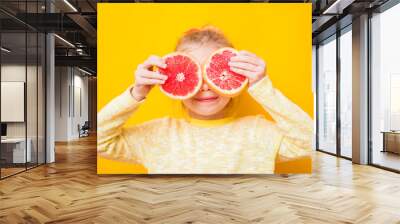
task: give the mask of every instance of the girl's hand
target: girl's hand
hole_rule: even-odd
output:
[[[139,64],[134,74],[135,78],[135,82],[134,86],[131,90],[131,94],[138,102],[144,99],[150,91],[153,86],[157,84],[163,84],[167,78],[167,76],[163,75],[158,72],[152,70],[153,66],[164,68],[167,66],[164,61],[161,57],[152,55],[146,61],[141,64]]]
[[[249,85],[251,86],[255,83],[262,79],[265,75],[266,71],[266,65],[264,60],[260,58],[256,55],[250,52],[242,50],[243,51],[239,51],[239,54],[231,58],[231,59],[229,63],[230,68],[232,71],[247,77],[249,80]]]

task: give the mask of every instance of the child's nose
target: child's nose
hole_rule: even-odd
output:
[[[208,84],[203,81],[202,88],[203,91],[208,91],[209,90],[209,86],[207,85]]]

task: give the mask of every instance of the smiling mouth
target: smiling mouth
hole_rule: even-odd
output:
[[[203,97],[195,98],[196,101],[201,102],[212,102],[217,100],[218,98],[218,96],[211,96],[209,97]]]

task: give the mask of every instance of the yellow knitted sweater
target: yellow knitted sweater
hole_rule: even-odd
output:
[[[274,172],[275,160],[277,153],[285,157],[293,158],[299,156],[309,155],[312,147],[313,124],[311,119],[303,110],[288,99],[278,90],[274,88],[269,78],[265,77],[248,89],[249,94],[272,116],[274,122],[268,121],[262,116],[248,116],[236,119],[227,119],[207,121],[203,121],[192,119],[179,119],[167,117],[146,122],[142,124],[123,128],[124,124],[144,100],[138,102],[130,94],[130,88],[114,99],[101,110],[98,115],[98,154],[103,157],[121,161],[127,161],[144,165],[150,174],[224,174],[228,173],[241,174],[259,173],[266,174]]]

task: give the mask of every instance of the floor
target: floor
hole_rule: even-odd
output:
[[[25,168],[1,168],[1,177],[5,177],[15,174],[19,172],[21,172],[25,170]]]
[[[397,154],[389,152],[382,152],[378,150],[375,150],[373,154],[373,163],[379,165],[391,168],[396,170],[400,170],[400,154]]]
[[[2,168],[1,169],[1,178],[7,177],[8,176],[13,175],[17,173],[22,172],[26,170],[25,165],[19,165],[19,167]],[[36,164],[27,164],[27,169],[35,168]]]
[[[203,176],[145,176],[123,175],[97,176],[96,171],[96,145],[95,138],[91,137],[74,143],[57,145],[56,163],[33,169],[21,174],[0,181],[0,223],[375,223],[400,223],[400,175],[368,166],[352,165],[350,161],[319,153],[314,154],[314,173],[310,175],[291,175],[287,177],[267,175]]]

